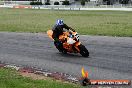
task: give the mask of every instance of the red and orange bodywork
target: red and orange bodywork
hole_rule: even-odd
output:
[[[68,44],[67,41],[69,39],[68,35],[69,37],[69,32],[63,32],[63,34],[59,36],[59,40],[63,42],[63,48],[67,50],[67,51],[71,53],[74,52],[79,53],[80,51],[81,50],[77,47],[82,43],[78,41],[77,41],[73,44]],[[47,33],[50,39],[51,38],[53,40],[52,36],[53,32],[52,30],[48,30]],[[75,34],[77,32],[72,32],[72,34]],[[73,47],[77,50],[75,51],[74,49],[73,51]]]

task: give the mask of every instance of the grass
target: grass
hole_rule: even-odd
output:
[[[78,32],[81,34],[92,35],[98,35],[117,36],[127,36],[132,37],[132,12],[122,11],[66,11],[48,10],[42,10],[24,9],[4,9],[0,8],[0,31],[19,32],[46,32],[47,30],[52,28],[55,23],[56,19],[60,19],[60,18],[64,20],[66,24],[67,24],[73,28]]]
[[[73,84],[68,83],[64,83],[51,80],[52,79],[42,80],[34,80],[30,78],[24,77],[21,76],[17,71],[10,69],[0,68],[0,88],[81,88],[81,86]]]

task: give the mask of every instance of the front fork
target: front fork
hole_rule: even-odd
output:
[[[76,49],[79,54],[80,52],[80,50],[78,46],[82,43],[80,42],[76,42],[74,45],[74,46]]]

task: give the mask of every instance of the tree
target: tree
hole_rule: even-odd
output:
[[[45,5],[50,5],[50,0],[47,0],[45,3]]]
[[[90,2],[90,0],[85,0],[86,2]]]
[[[42,5],[42,2],[32,2],[34,1],[30,2],[30,5]]]
[[[84,6],[85,4],[85,0],[81,0],[81,5]]]
[[[45,5],[50,5],[50,3],[49,2],[45,2]]]
[[[59,5],[59,2],[57,1],[53,3],[55,4],[53,5]]]
[[[104,2],[108,5],[112,5],[113,4],[111,0],[103,0],[103,2]]]
[[[69,1],[66,0],[62,2],[62,5],[70,5]]]
[[[129,2],[129,0],[120,0],[120,3],[123,4],[128,4]]]

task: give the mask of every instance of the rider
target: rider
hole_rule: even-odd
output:
[[[53,36],[55,47],[56,45],[57,49],[59,49],[60,52],[63,52],[64,48],[63,50],[63,45],[61,41],[59,39],[59,35],[63,34],[63,30],[64,28],[68,30],[70,29],[71,30],[75,32],[75,30],[68,26],[63,22],[64,21],[60,19],[56,21],[56,23],[52,29],[53,33],[52,38]]]

